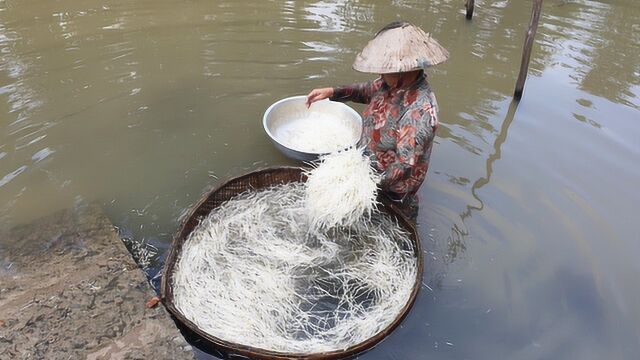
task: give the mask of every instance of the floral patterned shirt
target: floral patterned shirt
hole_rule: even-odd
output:
[[[368,104],[363,114],[363,131],[359,144],[364,147],[372,159],[374,165],[383,175],[381,186],[383,190],[392,194],[398,199],[414,195],[426,177],[434,137],[438,122],[437,117],[438,106],[434,95],[423,73],[414,83],[407,87],[391,88],[380,78],[369,82],[334,88],[333,101],[350,101]]]

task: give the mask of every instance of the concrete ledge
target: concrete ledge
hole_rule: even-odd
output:
[[[156,295],[115,232],[112,225],[97,205],[90,205],[75,209],[62,211],[27,225],[14,228],[0,242],[0,359],[195,359],[192,351],[161,304],[151,309],[144,308],[145,302]]]

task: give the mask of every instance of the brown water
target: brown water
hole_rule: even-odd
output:
[[[261,129],[261,116],[266,107],[282,97],[306,93],[312,88],[369,79],[349,68],[356,54],[380,26],[400,18],[419,24],[452,52],[450,61],[428,72],[441,106],[441,122],[427,182],[422,186],[419,223],[427,265],[422,292],[407,321],[380,345],[361,357],[367,359],[635,359],[640,349],[640,217],[637,212],[640,193],[635,187],[640,181],[640,5],[639,1],[546,0],[523,99],[516,108],[510,100],[518,70],[525,28],[530,16],[531,1],[478,1],[474,21],[465,22],[461,1],[153,1],[38,0],[27,2],[0,0],[0,217],[2,230],[61,209],[99,200],[125,235],[160,248],[149,274],[154,277],[181,214],[209,187],[222,179],[261,166],[291,163],[274,149]]]

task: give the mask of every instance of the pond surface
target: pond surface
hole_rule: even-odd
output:
[[[217,1],[117,1],[73,0],[20,2],[0,0],[0,229],[5,230],[60,209],[98,200],[125,237],[159,249],[149,265],[148,276],[155,277],[180,216],[210,187],[225,178],[267,165],[292,164],[275,150],[261,128],[261,115],[270,104],[284,97],[308,93],[309,89],[371,79],[350,69],[356,54],[380,27],[399,18],[414,22],[433,34],[451,53],[450,61],[427,72],[440,102],[440,123],[427,182],[422,186],[419,228],[425,249],[424,285],[416,305],[401,327],[361,359],[634,359],[640,350],[640,218],[638,214],[640,171],[640,5],[638,1],[545,0],[524,97],[517,107],[511,101],[531,6],[531,1],[478,1],[473,21],[465,22],[462,1]]]

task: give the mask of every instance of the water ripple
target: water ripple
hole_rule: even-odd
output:
[[[6,175],[1,179],[0,180],[0,187],[4,186],[15,178],[22,173],[27,169],[27,166],[22,166]]]

